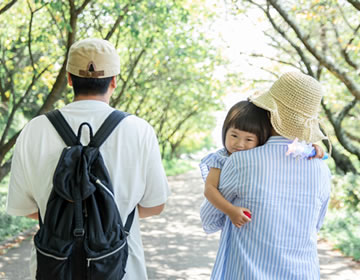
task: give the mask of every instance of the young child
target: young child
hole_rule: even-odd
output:
[[[251,212],[249,209],[235,206],[224,198],[218,189],[220,174],[221,170],[227,159],[233,152],[248,150],[264,144],[271,135],[272,128],[267,111],[254,105],[248,101],[241,101],[232,106],[225,119],[222,130],[222,140],[224,147],[215,153],[210,154],[201,160],[200,167],[203,178],[205,182],[205,189],[204,194],[208,201],[229,217],[231,221],[236,227],[240,227],[251,220]],[[321,158],[324,154],[322,149],[318,145],[313,145],[316,152],[316,158]]]
[[[222,140],[224,148],[214,153],[210,154],[201,160],[200,167],[203,178],[205,182],[205,189],[204,194],[210,203],[227,215],[235,226],[240,227],[250,220],[251,210],[244,208],[235,206],[224,198],[218,189],[220,174],[221,170],[227,159],[234,152],[251,149],[264,144],[270,136],[272,128],[268,116],[267,111],[260,108],[248,101],[240,101],[231,107],[225,119],[222,130]]]

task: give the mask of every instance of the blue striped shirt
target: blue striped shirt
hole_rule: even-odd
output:
[[[285,154],[289,140],[280,136],[273,136],[262,146],[250,150],[238,152],[230,156],[221,172],[219,188],[224,197],[235,205],[249,208],[252,213],[252,221],[239,228],[234,227],[229,218],[215,208],[206,199],[202,205],[200,211],[201,218],[205,232],[210,233],[222,230],[219,247],[211,278],[215,280],[260,279],[273,280],[286,279],[320,279],[319,264],[317,252],[317,232],[321,226],[326,212],[330,194],[330,172],[325,162],[319,159],[296,159]]]

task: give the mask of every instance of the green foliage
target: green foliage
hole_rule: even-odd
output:
[[[11,216],[5,213],[3,209],[0,209],[0,242],[7,240],[17,235],[26,230],[34,227],[38,222],[34,220],[24,217],[17,217]]]
[[[324,237],[334,243],[336,248],[340,249],[345,255],[353,257],[356,260],[360,260],[360,191],[358,182],[360,176],[349,173],[344,176],[336,175],[333,176],[333,180],[331,198],[329,205],[329,209],[322,229],[320,233]]]
[[[331,209],[326,217],[326,221],[320,233],[320,235],[328,240],[335,245],[335,247],[343,252],[347,256],[353,257],[355,260],[360,261],[360,214],[355,212],[351,212],[335,211]]]
[[[194,165],[188,160],[176,159],[173,159],[169,160],[163,160],[163,164],[167,176],[172,176],[181,174],[186,172],[192,169],[194,169]]]
[[[300,71],[312,76],[321,82],[324,94],[321,114],[322,126],[329,135],[334,148],[337,152],[334,158],[338,171],[360,173],[357,162],[360,158],[360,102],[359,87],[360,81],[359,70],[360,38],[358,33],[360,24],[359,9],[346,0],[337,1],[333,0],[292,0],[286,1],[264,0],[238,0],[232,1],[234,9],[240,16],[257,15],[255,25],[263,30],[265,43],[264,52],[250,53],[252,65],[258,62],[265,75],[272,73],[271,80],[286,71]],[[355,155],[355,161],[350,160],[350,155]]]
[[[111,105],[117,108],[142,117],[154,126],[163,155],[170,158],[177,156],[186,140],[191,138],[198,139],[198,134],[209,132],[215,120],[207,115],[222,108],[221,97],[225,92],[228,84],[220,81],[213,75],[217,66],[226,64],[219,50],[213,47],[201,25],[215,16],[204,8],[205,0],[192,1],[188,0],[176,1],[169,0],[149,1],[134,1],[130,0],[112,1],[107,0],[91,1],[81,9],[83,1],[50,1],[40,0],[38,1],[18,2],[0,16],[0,63],[0,111],[0,170],[11,157],[10,145],[6,145],[8,141],[14,143],[13,138],[28,120],[54,107],[64,106],[72,101],[72,91],[66,84],[65,71],[61,71],[64,67],[69,46],[73,41],[89,37],[106,38],[116,46],[121,59],[121,73],[118,80],[118,86],[111,100]],[[78,12],[74,12],[70,4],[74,4]]]
[[[6,203],[7,190],[8,186],[9,176],[8,176],[0,183],[0,242],[16,236],[23,231],[30,228],[34,227],[37,223],[37,221],[24,217],[17,217],[8,215],[5,211]]]
[[[332,193],[330,205],[330,209],[339,210],[343,209],[349,212],[360,212],[360,190],[358,182],[359,182],[359,175],[349,173],[345,175],[334,175],[332,181]]]

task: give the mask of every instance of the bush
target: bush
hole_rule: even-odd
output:
[[[8,215],[5,211],[6,199],[6,193],[0,193],[0,242],[2,242],[19,234],[22,232],[35,226],[38,222],[35,220],[30,219],[25,217],[17,217]]]
[[[328,213],[325,220],[324,225],[320,233],[321,236],[335,244],[336,248],[341,250],[346,256],[351,256],[356,260],[360,260],[360,190],[357,182],[360,176],[349,173],[344,176],[340,175],[334,175],[333,178],[332,190]]]
[[[176,158],[169,160],[163,160],[163,165],[167,176],[172,176],[184,173],[194,168],[194,166],[191,161],[187,160],[179,159],[174,159]]]

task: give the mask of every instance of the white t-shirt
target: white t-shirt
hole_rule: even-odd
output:
[[[115,198],[124,224],[129,213],[139,204],[144,207],[154,207],[165,203],[170,193],[165,173],[162,164],[157,140],[153,129],[146,121],[132,115],[125,118],[115,129],[100,148],[103,157],[111,178],[114,189]],[[52,178],[58,161],[65,144],[47,118],[43,115],[33,119],[25,126],[17,140],[12,161],[11,173],[7,205],[7,213],[14,215],[26,216],[40,210],[40,214],[43,220],[46,209],[47,201],[52,188]],[[72,128],[76,135],[80,124],[85,121],[91,124],[94,135],[105,119],[114,109],[104,102],[88,100],[74,102],[60,109],[66,120]],[[140,232],[138,211],[136,210],[128,241],[129,245],[129,256],[126,269],[125,280],[138,280],[147,279],[144,255]],[[30,268],[32,278],[35,279],[36,263],[36,253],[33,247]],[[84,146],[89,142],[89,135],[88,130],[83,128],[81,141]]]

